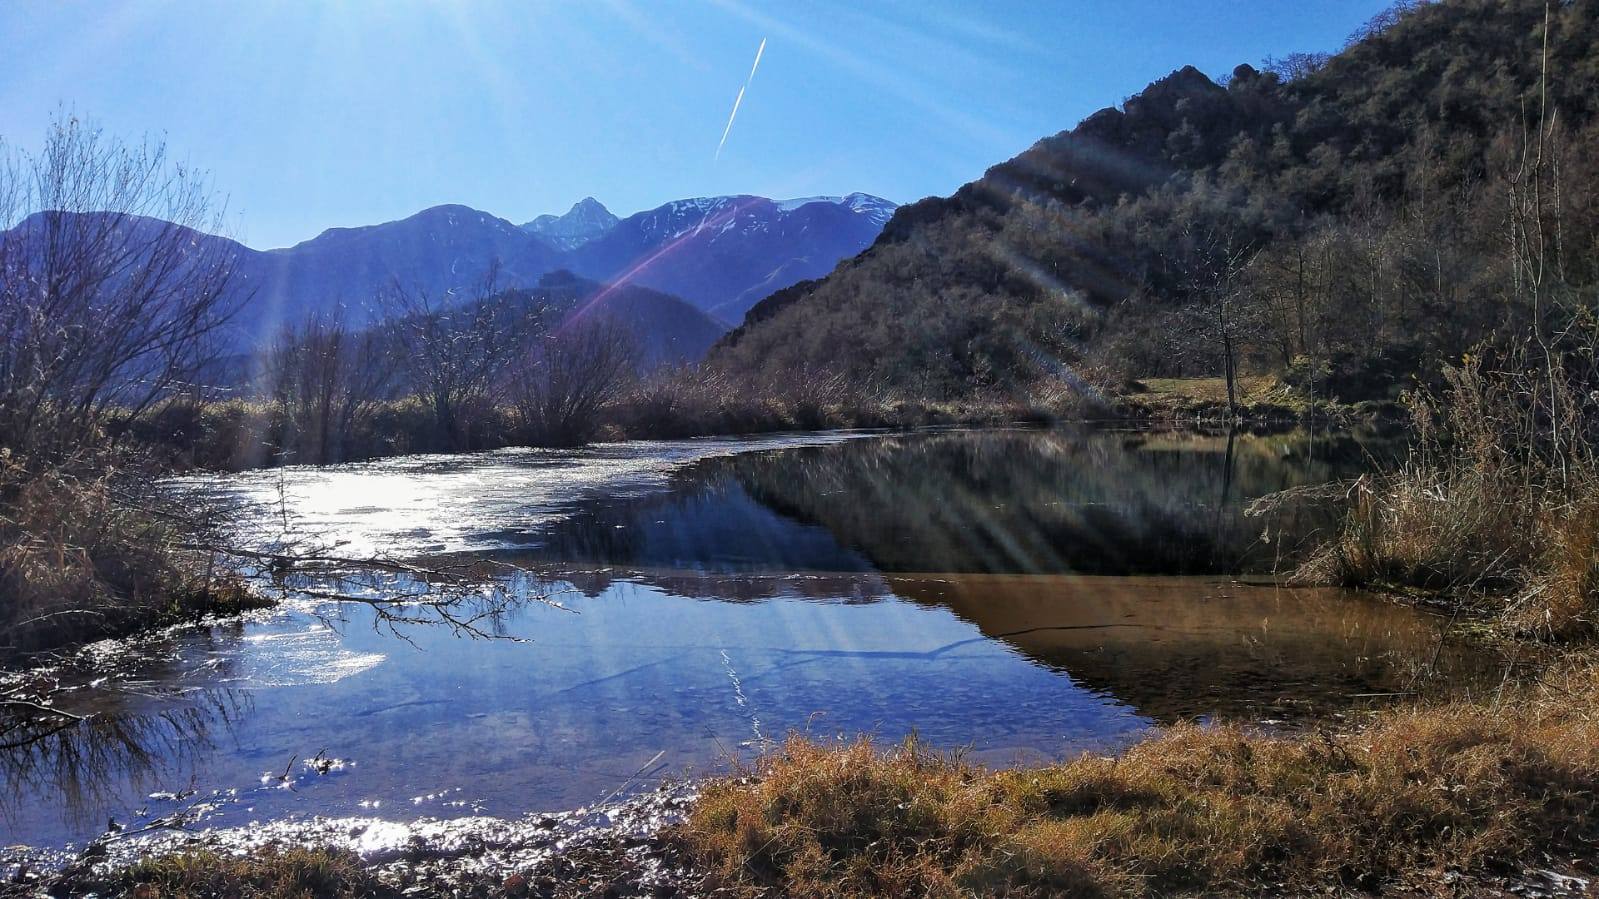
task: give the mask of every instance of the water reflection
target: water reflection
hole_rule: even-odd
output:
[[[1126,702],[1157,721],[1171,722],[1215,715],[1243,719],[1301,718],[1367,704],[1363,701],[1491,682],[1494,668],[1484,656],[1446,638],[1442,623],[1405,608],[1335,589],[1299,588],[1207,578],[988,575],[951,574],[891,577],[887,584],[897,596],[950,609],[992,639],[1002,640],[1030,658],[1070,676],[1075,682]]]
[[[520,559],[683,570],[944,571],[1029,573],[1170,574],[1267,571],[1288,561],[1329,521],[1327,509],[1300,504],[1286,507],[1267,519],[1244,516],[1247,502],[1268,493],[1360,473],[1382,445],[1348,437],[1161,434],[1074,429],[925,433],[712,459],[675,473],[670,492],[587,502],[511,555]]]
[[[824,736],[870,731],[892,740],[914,729],[936,746],[963,747],[996,764],[1120,746],[1159,722],[1218,715],[1297,721],[1442,684],[1471,684],[1483,662],[1441,635],[1436,619],[1354,595],[1235,583],[1215,572],[1261,571],[1288,557],[1326,520],[1326,510],[1296,505],[1270,520],[1245,518],[1242,506],[1261,493],[1358,472],[1368,448],[1353,440],[1008,430],[750,443],[746,448],[651,444],[559,456],[531,452],[283,472],[282,507],[242,506],[241,516],[277,514],[323,541],[388,539],[407,558],[515,562],[524,572],[504,587],[528,595],[558,594],[575,614],[532,603],[511,606],[491,621],[494,632],[526,642],[463,639],[447,628],[408,627],[397,641],[369,609],[312,604],[244,625],[173,634],[103,661],[122,684],[143,684],[121,713],[150,716],[173,708],[168,690],[248,690],[254,705],[228,720],[227,741],[185,740],[161,780],[241,791],[206,820],[217,825],[309,814],[506,814],[574,807],[662,776],[718,770],[792,729]],[[149,786],[130,774],[83,800],[76,818],[58,812],[73,788],[6,774],[13,802],[0,842],[80,840],[104,810],[141,802]],[[310,758],[342,759],[339,772],[274,783],[270,777]],[[255,495],[259,475],[204,486],[205,491]]]
[[[65,827],[82,834],[97,833],[109,827],[138,826],[173,810],[177,803],[195,794],[191,773],[196,763],[218,749],[217,736],[225,736],[234,723],[250,711],[249,696],[225,689],[207,689],[169,697],[162,707],[147,712],[118,707],[115,698],[122,690],[97,691],[85,702],[63,701],[59,703],[89,717],[67,728],[50,727],[29,739],[16,739],[0,757],[0,821],[26,821],[36,816],[40,801],[50,801]]]

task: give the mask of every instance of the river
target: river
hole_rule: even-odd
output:
[[[1484,678],[1490,660],[1446,637],[1436,617],[1346,590],[1280,587],[1270,573],[1289,565],[1333,523],[1328,509],[1303,502],[1254,518],[1244,508],[1265,493],[1352,476],[1381,448],[1347,435],[1228,436],[1065,428],[826,434],[604,445],[571,451],[514,450],[178,479],[169,488],[222,511],[236,540],[348,558],[379,556],[426,568],[485,563],[483,598],[454,606],[455,628],[424,606],[387,622],[368,605],[305,595],[349,591],[346,570],[261,574],[263,589],[284,591],[285,603],[265,613],[94,647],[60,671],[80,686],[65,702],[99,721],[0,760],[0,843],[58,847],[184,809],[194,826],[222,827],[299,817],[441,818],[579,808],[675,779],[720,773],[796,731],[824,739],[869,733],[886,742],[909,735],[999,766],[1114,750],[1166,722],[1225,717],[1277,728],[1354,715],[1391,701]],[[360,582],[366,599],[427,580],[393,573]]]

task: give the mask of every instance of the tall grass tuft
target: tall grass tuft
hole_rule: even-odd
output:
[[[139,628],[191,618],[207,612],[235,611],[261,604],[237,579],[212,569],[205,560],[182,548],[186,532],[157,509],[146,478],[131,477],[112,453],[102,452],[47,464],[32,464],[0,449],[0,635],[0,658],[121,634]]]
[[[1417,392],[1406,398],[1417,426],[1417,443],[1406,461],[1351,484],[1345,518],[1338,534],[1297,572],[1299,580],[1433,592],[1473,605],[1521,631],[1559,639],[1593,636],[1599,602],[1599,467],[1593,443],[1599,428],[1599,383],[1592,370],[1592,341],[1587,352],[1509,353],[1496,358],[1473,355],[1445,371],[1445,388],[1436,394]]]

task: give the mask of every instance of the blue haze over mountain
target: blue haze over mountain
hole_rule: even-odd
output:
[[[398,221],[362,227],[332,229],[291,247],[259,252],[222,237],[196,235],[196,241],[217,242],[236,260],[233,288],[243,300],[233,326],[240,349],[262,346],[284,325],[297,323],[312,315],[333,316],[360,327],[380,317],[378,298],[396,285],[423,292],[444,303],[472,294],[497,262],[497,287],[532,287],[546,274],[564,269],[596,282],[644,287],[679,297],[722,329],[741,320],[746,309],[777,289],[830,272],[838,262],[869,247],[896,207],[892,202],[862,194],[778,201],[749,195],[675,201],[619,220],[590,197],[564,216],[545,216],[521,226],[482,211],[459,205],[437,206]]]
[[[669,330],[695,337],[673,342],[698,349],[742,319],[745,311],[775,290],[825,274],[872,243],[897,207],[889,201],[859,193],[841,197],[816,197],[779,201],[749,195],[678,200],[619,220],[594,198],[584,199],[563,216],[542,216],[522,226],[465,205],[438,205],[397,221],[352,228],[334,228],[291,247],[258,251],[226,237],[190,232],[195,259],[231,258],[235,272],[229,287],[239,308],[229,323],[230,345],[239,352],[263,348],[284,328],[316,316],[362,327],[382,318],[381,295],[397,287],[428,294],[435,304],[446,305],[472,297],[496,264],[496,288],[532,288],[548,274],[567,270],[589,281],[638,290],[616,305],[648,330],[678,319]],[[129,227],[167,227],[163,222],[128,216]]]

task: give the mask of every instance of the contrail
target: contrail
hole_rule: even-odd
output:
[[[766,38],[763,38],[759,46],[750,72],[745,83],[740,89],[736,97],[727,123],[718,145],[714,158],[718,160],[729,134],[743,97],[753,78],[760,62],[766,43]]]

